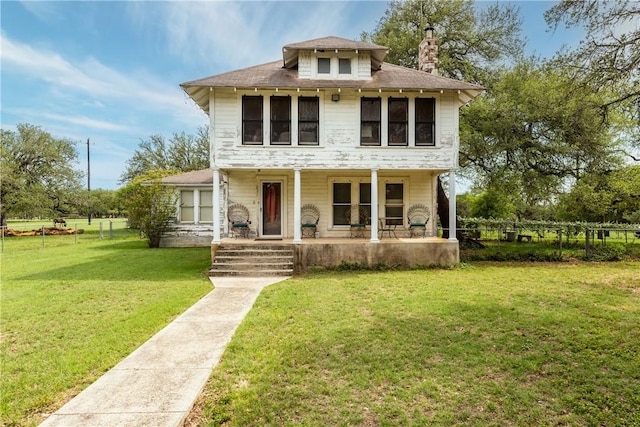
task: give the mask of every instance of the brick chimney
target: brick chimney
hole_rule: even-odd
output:
[[[429,24],[425,29],[425,37],[419,45],[419,55],[418,62],[419,70],[427,72],[431,74],[437,75],[438,51],[438,39],[434,35],[434,28]]]

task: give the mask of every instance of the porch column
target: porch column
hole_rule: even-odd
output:
[[[293,243],[302,243],[301,236],[301,174],[300,176],[301,169],[297,166],[294,170],[294,205],[293,207],[294,211],[293,220],[294,224]]]
[[[213,186],[212,217],[213,235],[212,244],[220,244],[221,242],[220,224],[221,220],[220,215],[220,181],[219,170],[216,166],[213,169],[213,180],[212,184]]]
[[[193,216],[194,224],[199,224],[200,220],[200,190],[198,189],[194,189],[193,196],[193,207],[194,211]]]
[[[455,176],[456,178],[455,170],[451,170],[449,173],[449,236],[448,240],[453,241],[457,241],[456,218],[456,197]]]
[[[378,234],[378,193],[378,168],[372,168],[371,171],[371,233],[371,237],[370,242],[375,243],[379,243]]]

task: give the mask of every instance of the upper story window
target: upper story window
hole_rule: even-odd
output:
[[[317,61],[317,73],[320,74],[330,74],[331,72],[331,59],[329,58],[318,58]]]
[[[367,98],[363,97],[361,100],[361,146],[378,146],[381,144],[380,140],[381,118],[381,98]]]
[[[408,99],[404,98],[389,98],[388,103],[388,146],[404,146],[408,145]]]
[[[351,65],[351,59],[349,58],[339,58],[338,64],[339,66],[338,72],[342,75],[350,75],[352,74]]]
[[[435,146],[435,99],[431,98],[416,98],[415,103],[415,146]]]
[[[271,96],[270,101],[271,133],[271,145],[291,145],[291,135],[290,131],[291,127],[291,96]]]
[[[242,125],[243,145],[263,145],[263,96],[242,96]]]
[[[319,145],[319,97],[298,97],[298,145]]]

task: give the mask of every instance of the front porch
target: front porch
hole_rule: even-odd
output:
[[[228,249],[234,247],[246,249],[248,262],[253,255],[252,250],[273,245],[285,245],[293,248],[293,270],[296,275],[315,268],[334,268],[344,262],[371,266],[381,264],[406,268],[433,265],[456,265],[459,261],[459,248],[458,241],[434,237],[414,238],[401,238],[384,238],[377,242],[372,242],[368,239],[354,238],[331,238],[303,239],[301,243],[294,243],[293,239],[262,240],[223,238],[220,244],[212,244],[212,265],[215,261],[217,252],[222,248]]]

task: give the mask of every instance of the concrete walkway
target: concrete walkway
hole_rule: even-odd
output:
[[[182,424],[218,362],[237,327],[250,310],[263,287],[288,279],[284,277],[242,278],[225,277],[211,279],[216,288],[189,309],[43,422],[41,426],[87,427],[144,426],[163,427],[176,427]]]

